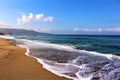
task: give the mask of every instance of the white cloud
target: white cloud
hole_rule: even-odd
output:
[[[81,28],[74,28],[73,31],[79,31],[92,32],[102,32],[104,30],[101,28],[95,29],[83,28],[85,29]]]
[[[39,14],[33,15],[33,13],[30,13],[28,16],[24,14],[20,17],[22,18],[18,18],[17,21],[18,25],[24,24],[34,21],[40,21],[47,22],[51,22],[55,19],[51,16],[45,17],[44,14]]]
[[[104,30],[101,28],[99,28],[98,31],[101,32]]]
[[[73,31],[80,31],[80,28],[74,28]]]
[[[84,29],[81,31],[92,32],[94,31],[90,29]]]
[[[116,32],[120,32],[120,27],[116,27],[114,28],[109,28],[105,29],[105,31]]]
[[[31,12],[28,17],[29,20],[31,20],[35,17],[34,16]]]
[[[0,22],[0,28],[14,28],[15,26],[2,22]]]
[[[85,29],[81,28],[74,28],[73,31],[79,31],[92,32],[104,32],[102,31],[107,32],[120,32],[120,27],[115,27],[111,28],[99,28],[95,29],[89,28],[83,28]]]
[[[44,14],[37,14],[36,16],[35,14],[35,19],[37,20],[41,20],[39,21],[43,20],[44,16]]]
[[[43,21],[48,22],[52,22],[54,18],[52,17],[48,17],[43,19],[45,20]]]
[[[27,23],[28,21],[29,23],[29,20],[26,15],[22,15],[22,17],[17,19],[18,25]]]

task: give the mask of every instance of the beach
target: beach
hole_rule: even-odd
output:
[[[17,46],[9,40],[7,39],[0,38],[0,80],[69,80],[69,79],[62,77],[60,77],[43,68],[43,67],[39,62],[38,64],[37,60],[31,57],[25,55],[26,51],[26,49],[24,48],[20,48],[22,47]]]

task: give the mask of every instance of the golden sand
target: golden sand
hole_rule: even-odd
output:
[[[63,77],[60,77],[54,74],[43,68],[41,64],[37,62],[37,60],[31,57],[29,57],[25,55],[26,49],[24,48],[19,47],[14,45],[14,44],[9,41],[10,40],[0,38],[0,80],[70,80]]]

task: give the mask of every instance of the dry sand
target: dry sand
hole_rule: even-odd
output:
[[[41,64],[37,62],[37,60],[31,57],[29,57],[25,55],[26,49],[24,48],[19,47],[14,45],[14,44],[9,41],[10,40],[0,38],[0,80],[70,80],[63,77],[60,77],[50,72],[43,68],[42,69],[42,65]]]

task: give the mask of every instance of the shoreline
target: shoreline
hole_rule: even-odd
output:
[[[46,64],[40,59],[30,55],[29,54],[30,50],[29,52],[29,48],[24,46],[18,45],[19,46],[23,48],[26,48],[26,52],[25,55],[29,57],[31,57],[37,60],[38,63],[42,65],[42,67],[53,74],[58,75],[56,76],[67,78],[69,80],[78,80],[78,79],[71,77],[69,77],[69,76],[57,73],[46,67]]]
[[[0,41],[0,54],[1,52],[2,50],[4,54],[5,55],[1,54],[0,55],[6,59],[11,55],[9,54],[13,54],[14,50],[16,51],[17,49],[17,52],[13,55],[11,56],[16,58],[20,57],[20,59],[19,60],[23,62],[15,61],[10,63],[6,61],[8,66],[5,68],[3,69],[8,69],[10,65],[15,66],[17,65],[17,69],[16,70],[12,67],[13,69],[8,70],[5,75],[7,74],[8,79],[2,79],[3,80],[44,80],[89,80],[98,78],[102,80],[107,79],[118,79],[119,77],[119,76],[117,77],[115,76],[117,72],[118,72],[119,72],[119,62],[120,57],[113,54],[104,54],[97,52],[93,51],[79,50],[72,48],[72,51],[70,51],[68,47],[63,45],[62,46],[58,44],[48,43],[47,42],[45,43],[41,41],[41,42],[24,39],[17,39],[13,37],[8,37],[8,38],[4,36],[3,42],[1,40]],[[67,59],[71,62],[60,64],[62,63],[56,62],[58,61],[62,59],[62,58],[63,57],[66,59],[66,55],[68,57],[69,55],[70,59]],[[17,76],[20,75],[26,75],[27,73],[27,77],[25,76],[20,77],[16,77],[16,72],[12,75],[12,79],[10,74],[14,72],[10,70],[17,71]],[[24,58],[20,56],[15,56],[16,54],[20,54],[19,53],[23,55],[23,53],[25,58],[25,55],[27,59]],[[16,48],[22,48],[22,51],[24,50],[24,52],[20,52],[18,51],[20,50]],[[101,77],[101,75],[103,75],[107,72],[108,72],[105,76]],[[25,63],[23,64],[26,65],[21,67],[21,63]],[[50,55],[58,55],[58,58],[57,56],[54,58],[55,57]],[[0,65],[0,70],[3,70],[1,67],[1,62]],[[64,56],[62,56],[62,57],[57,53],[59,53]],[[73,57],[75,56],[74,60],[70,58]],[[1,47],[5,47],[5,49],[1,49]],[[20,72],[17,70],[21,69],[20,71],[22,70],[22,72]],[[105,72],[102,73],[100,72],[104,70]],[[112,77],[108,74],[111,74],[112,72]],[[6,46],[10,46],[7,48],[6,50]],[[113,68],[111,71],[110,68],[113,67]],[[2,72],[5,72],[3,71],[0,73],[1,74],[3,75]],[[30,67],[33,67],[31,71],[31,69]],[[57,76],[57,78],[55,77],[53,76]],[[8,44],[5,46],[3,45]],[[4,41],[8,41],[6,42],[4,42]],[[59,58],[60,56],[61,58],[61,59]],[[1,80],[1,78],[0,76],[0,80]],[[10,48],[13,47],[15,48]],[[71,54],[73,53],[74,55]],[[55,63],[53,62],[56,61]],[[49,75],[50,77],[47,76]],[[65,52],[65,56],[64,54]],[[7,58],[6,56],[7,54]],[[9,60],[11,60],[10,58]],[[33,62],[34,60],[34,64]],[[28,69],[29,67],[30,69]],[[117,71],[116,73],[116,69]],[[30,79],[29,77],[30,75]],[[77,54],[74,54],[75,53]],[[28,59],[29,58],[31,59]],[[52,59],[49,59],[50,58]],[[26,60],[23,60],[24,59]],[[52,60],[53,59],[55,60]],[[13,64],[15,65],[12,65]]]
[[[54,74],[47,70],[43,68],[42,64],[40,64],[37,60],[30,56],[28,56],[25,54],[27,49],[23,48],[24,47],[17,46],[8,39],[2,38],[0,38],[0,42],[3,42],[1,43],[0,44],[0,71],[1,69],[0,74],[0,79],[3,80],[20,80],[18,79],[23,80],[70,80],[70,79],[62,77],[59,76]]]

